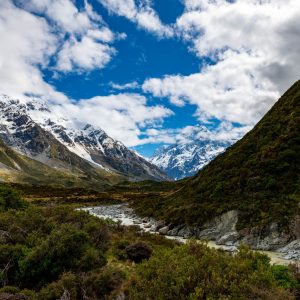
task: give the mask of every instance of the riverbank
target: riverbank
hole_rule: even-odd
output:
[[[210,248],[221,249],[230,252],[234,252],[238,251],[239,243],[227,243],[221,244],[213,240],[207,240],[206,238],[198,239],[189,228],[173,228],[165,224],[164,222],[155,220],[152,218],[141,218],[130,208],[125,204],[118,204],[114,205],[104,205],[93,207],[87,207],[79,209],[85,211],[94,216],[105,219],[110,219],[125,226],[138,226],[142,231],[157,234],[164,235],[166,238],[178,241],[184,243],[190,238],[195,238],[200,241],[207,242],[207,244]],[[299,263],[299,259],[286,259],[287,253],[280,251],[253,250],[267,255],[271,260],[271,264],[288,265],[294,263]]]

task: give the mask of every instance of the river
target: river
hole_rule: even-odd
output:
[[[78,209],[87,212],[94,216],[105,219],[110,219],[116,222],[120,222],[123,226],[138,226],[141,230],[145,232],[149,232],[155,234],[159,233],[153,229],[153,221],[147,221],[137,216],[132,209],[128,208],[127,205],[121,204],[117,204],[115,205],[104,205],[92,207],[87,207]],[[267,251],[253,250],[267,255],[270,259],[272,264],[283,265],[288,265],[292,263],[297,263],[297,261],[285,259],[283,258],[281,253],[273,251]],[[217,245],[214,241],[210,241],[206,244],[211,248],[222,249],[229,252],[233,252],[237,251],[237,248],[232,246]],[[184,243],[188,240],[182,237],[176,236],[172,236],[164,235],[166,238],[178,241]]]

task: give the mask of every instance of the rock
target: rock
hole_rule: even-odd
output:
[[[298,239],[291,242],[285,246],[277,250],[280,253],[282,253],[282,257],[285,259],[289,259],[298,260],[300,259],[300,239]]]
[[[157,231],[161,228],[165,226],[165,222],[163,221],[157,221],[155,224],[155,230],[153,231]]]
[[[169,230],[169,226],[165,226],[163,227],[158,230],[159,234],[164,235],[166,235]]]
[[[292,235],[297,239],[300,239],[300,216],[298,215],[296,215],[292,220],[290,223],[290,229],[289,227],[291,234]]]
[[[219,216],[214,218],[210,221],[204,224],[203,228],[198,234],[198,238],[206,238],[212,240],[218,240],[229,233],[236,233],[237,235],[236,228],[236,224],[238,220],[238,213],[236,210],[232,210],[225,213]]]
[[[151,228],[152,225],[149,223],[145,224],[144,223],[144,228]]]
[[[234,231],[226,234],[217,240],[216,243],[218,245],[235,246],[238,244],[238,239],[239,241],[240,235],[235,231]]]
[[[243,230],[239,232],[243,237],[242,242],[248,245],[253,249],[262,250],[276,250],[283,247],[288,244],[291,239],[291,235],[283,231],[277,223],[274,222],[266,226],[259,228],[252,228],[248,230]]]
[[[178,235],[179,227],[174,227],[174,228],[168,231],[167,234],[167,235],[172,236],[177,236]]]
[[[156,224],[152,225],[151,224],[150,231],[151,232],[155,232],[156,230],[156,226],[157,228]]]
[[[193,233],[191,229],[187,227],[185,227],[183,228],[178,231],[178,236],[185,238],[189,238],[193,236]]]

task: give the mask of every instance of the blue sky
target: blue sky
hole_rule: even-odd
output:
[[[2,0],[0,4],[0,35],[2,43],[0,50],[0,92],[17,97],[38,96],[48,101],[50,105],[61,107],[69,117],[101,127],[111,136],[145,156],[150,156],[161,145],[179,142],[188,142],[202,124],[209,129],[205,138],[220,140],[236,140],[248,131],[272,105],[283,91],[299,77],[298,67],[293,61],[299,61],[300,5],[298,0],[272,1],[240,0],[233,1],[185,0]]]
[[[65,74],[54,80],[52,72],[47,72],[46,76],[46,80],[51,82],[57,89],[63,91],[70,97],[74,99],[90,98],[96,95],[109,95],[119,91],[112,87],[112,82],[123,86],[127,83],[134,82],[141,84],[148,78],[157,77],[161,77],[167,74],[175,74],[188,75],[192,73],[198,72],[201,67],[201,62],[192,51],[189,51],[188,45],[176,38],[172,39],[162,39],[138,27],[124,17],[111,14],[99,3],[95,0],[90,2],[96,11],[101,15],[112,31],[126,33],[127,38],[114,44],[118,52],[110,63],[105,68],[82,74],[75,73],[69,74]],[[169,103],[167,99],[160,99],[153,97],[148,93],[144,93],[140,88],[130,89],[130,92],[137,92],[146,96],[153,103],[160,103],[172,110],[175,114],[165,119],[163,126],[166,128],[180,128],[186,126],[193,126],[198,123],[197,118],[193,116],[196,110],[196,106],[188,104],[179,108]],[[162,1],[155,1],[154,6],[161,20],[166,24],[175,22],[178,17],[183,13],[184,7],[180,0],[166,0]],[[157,147],[164,143],[161,142],[133,147],[142,155],[149,156],[154,152]]]

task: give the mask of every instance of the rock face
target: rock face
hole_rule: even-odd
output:
[[[298,239],[291,242],[287,245],[279,249],[278,252],[282,253],[283,258],[288,259],[295,259],[299,260],[300,256],[300,239]]]
[[[33,99],[29,101],[23,101],[12,99],[6,96],[0,96],[0,137],[4,142],[7,145],[27,156],[54,168],[84,167],[87,168],[91,167],[101,169],[104,171],[116,173],[127,176],[133,180],[151,179],[158,180],[170,180],[167,176],[155,166],[128,148],[120,142],[111,138],[101,129],[88,124],[66,118],[62,113],[53,111],[40,99]]]
[[[236,226],[238,219],[238,212],[234,210],[228,212],[223,214],[220,216],[213,219],[205,224],[204,223],[203,229],[199,232],[198,237],[201,238],[205,238],[216,241],[220,244],[220,240],[224,241],[232,242],[232,238],[236,239],[235,236],[239,234],[236,231]]]
[[[226,150],[234,141],[214,141],[200,136],[205,134],[208,135],[208,131],[205,127],[199,126],[194,133],[187,137],[189,141],[179,141],[176,143],[168,146],[164,146],[156,151],[150,161],[175,180],[194,175],[218,155]]]

